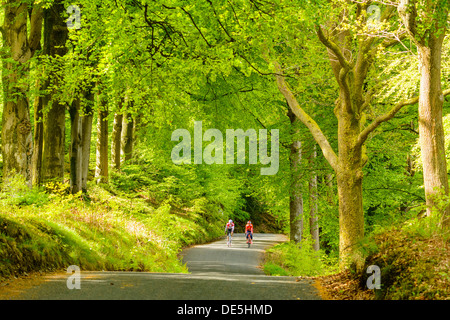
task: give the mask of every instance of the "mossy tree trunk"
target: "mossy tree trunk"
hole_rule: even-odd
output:
[[[82,156],[83,152],[81,134],[82,136],[82,120],[79,112],[81,103],[79,97],[72,102],[72,104],[69,109],[70,118],[71,126],[71,135],[70,158],[70,190],[73,195],[81,190],[82,190]]]
[[[35,127],[33,139],[34,145],[33,144],[32,167],[32,186],[39,186],[41,183],[42,156],[43,138],[43,132],[44,128],[43,121],[43,96],[36,96],[34,104],[34,121]],[[36,86],[38,89],[41,85],[41,81],[37,80],[36,82]]]
[[[445,150],[443,119],[443,104],[444,98],[441,87],[441,57],[443,37],[433,38],[430,42],[429,47],[419,47],[419,57],[421,73],[420,98],[419,101],[419,137],[423,167],[425,192],[427,208],[427,215],[431,217],[437,194],[442,191],[448,197],[449,191]],[[444,220],[449,227],[450,205],[444,208]]]
[[[53,88],[44,97],[44,107],[47,111],[44,116],[43,148],[42,153],[42,181],[56,180],[63,183],[64,173],[65,139],[65,103],[61,102],[57,95],[56,91],[62,82],[54,71],[49,74],[49,81],[46,83]],[[53,60],[55,65],[60,64],[59,58],[66,54],[67,50],[65,45],[68,37],[68,30],[65,22],[62,16],[65,10],[62,1],[55,1],[51,7],[44,10],[44,53],[50,56]]]
[[[89,86],[83,94],[83,98],[81,108],[83,111],[81,115],[81,148],[82,146],[81,168],[82,172],[81,177],[81,185],[83,192],[87,192],[87,185],[89,170],[91,141],[93,120],[93,115],[94,95],[92,91],[92,86]]]
[[[111,165],[114,170],[120,170],[121,164],[121,140],[123,125],[123,115],[124,114],[120,113],[123,107],[124,102],[124,98],[119,99],[119,113],[114,113],[114,119],[112,132],[111,137]]]
[[[8,71],[3,73],[3,85],[4,101],[2,121],[2,136],[3,178],[6,179],[15,173],[23,175],[31,187],[31,161],[33,149],[33,142],[29,103],[27,95],[28,85],[24,80],[28,78],[29,70],[29,61],[40,45],[42,22],[42,10],[41,5],[31,4],[27,1],[8,0],[4,4],[4,22],[2,30],[3,38],[3,46],[6,52],[3,58],[3,68]],[[28,13],[30,13],[30,21],[28,22]]]
[[[133,131],[134,124],[134,120],[131,113],[130,112],[126,112],[123,117],[122,125],[121,142],[121,157],[123,161],[126,161],[131,159],[132,158],[133,148],[133,143],[134,141],[133,137],[134,129]]]
[[[111,165],[114,170],[120,170],[121,154],[121,141],[122,127],[123,115],[121,114],[116,113],[114,116],[113,128],[111,136]]]

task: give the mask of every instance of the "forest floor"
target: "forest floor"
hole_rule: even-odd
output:
[[[389,230],[380,234],[373,236],[373,241],[364,268],[359,272],[352,272],[348,270],[335,274],[315,278],[317,285],[324,299],[339,300],[450,300],[450,294],[450,250],[450,242],[448,238],[436,233],[419,235],[415,232],[397,227],[393,227]],[[381,270],[381,289],[369,290],[367,286],[367,280],[370,275],[366,272],[368,265],[378,265]]]

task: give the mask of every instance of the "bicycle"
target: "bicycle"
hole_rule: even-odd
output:
[[[227,242],[227,246],[230,247],[231,247],[232,242],[232,238],[233,237],[229,236],[229,240]]]
[[[227,246],[229,247],[231,246],[233,231],[234,233],[234,224],[232,220],[230,219],[226,225],[225,230],[225,231],[227,235]]]
[[[252,237],[250,235],[252,234],[248,233],[246,234],[247,240],[247,244],[249,249],[252,243]]]
[[[231,247],[232,241],[232,232],[228,232],[227,235],[227,246],[230,247]]]

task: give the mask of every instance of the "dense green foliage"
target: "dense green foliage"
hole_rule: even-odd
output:
[[[52,97],[42,107],[44,119],[54,103],[59,102],[65,109],[65,130],[58,139],[63,140],[65,155],[63,176],[32,186],[22,175],[3,176],[0,197],[0,277],[35,270],[57,269],[74,263],[84,269],[137,270],[186,272],[176,257],[181,248],[222,236],[225,220],[236,220],[238,233],[249,218],[254,222],[256,232],[289,232],[291,186],[295,181],[303,198],[304,239],[301,244],[285,243],[269,250],[264,268],[267,274],[316,276],[335,272],[339,253],[339,218],[337,176],[304,124],[292,124],[288,115],[289,106],[277,87],[275,62],[279,63],[298,103],[317,123],[333,150],[338,153],[338,122],[339,88],[330,65],[330,53],[317,36],[317,27],[326,25],[345,7],[350,14],[336,26],[336,31],[347,30],[355,52],[344,53],[356,57],[366,36],[380,41],[364,82],[364,94],[370,95],[370,102],[361,115],[361,127],[367,126],[399,101],[417,96],[419,92],[418,50],[413,39],[408,38],[400,18],[396,15],[374,29],[368,28],[363,20],[354,17],[373,3],[386,13],[390,5],[382,1],[319,0],[305,1],[202,0],[193,2],[181,1],[80,0],[75,3],[81,10],[81,28],[68,30],[67,53],[61,57],[45,54],[43,37],[40,48],[23,65],[9,55],[10,49],[3,44],[1,49],[3,85],[17,88],[13,98],[2,95],[0,111],[6,120],[11,114],[3,114],[6,103],[25,96],[34,134],[42,120],[38,114],[39,98]],[[391,239],[380,250],[377,235],[390,232],[390,226],[407,224],[425,211],[424,179],[420,155],[417,104],[403,108],[393,119],[371,132],[363,148],[367,160],[363,168],[363,202],[365,238],[361,241],[370,262],[383,264],[378,258],[396,242]],[[225,135],[226,129],[278,129],[280,137],[279,169],[276,175],[260,175],[262,163],[250,164],[248,149],[245,164],[174,164],[170,156],[176,142],[170,138],[175,129],[187,129],[193,138],[195,121],[202,121],[204,131],[217,128]],[[95,129],[100,110],[107,110],[108,132],[108,167],[111,163],[113,121],[117,115],[129,116],[133,120],[132,154],[129,160],[122,153],[120,169],[110,169],[107,184],[96,184],[94,175],[99,155],[95,147],[100,134]],[[93,115],[87,190],[70,195],[73,169],[71,165],[73,124],[68,111],[78,103],[80,117]],[[315,206],[318,210],[320,251],[313,251],[308,221]],[[65,9],[73,2],[52,0],[40,1],[12,1],[12,5],[26,3],[31,8],[41,6],[47,10],[63,2]],[[302,142],[298,176],[294,178],[290,147],[294,141]],[[444,40],[442,77],[444,89],[450,74],[449,40]],[[450,102],[444,101],[446,151],[450,153]],[[7,82],[15,67],[26,74],[14,83]],[[408,240],[434,238],[434,233],[424,235],[410,234]],[[448,198],[441,197],[439,213],[448,205]],[[387,287],[383,294],[402,299],[401,293],[390,293]],[[317,181],[317,199],[310,183],[315,177]],[[2,3],[1,21],[10,4]],[[389,45],[381,40],[394,38],[399,41]],[[3,155],[0,165],[4,166],[7,157]],[[8,26],[2,25],[3,38]],[[203,140],[202,150],[210,143]],[[59,12],[67,20],[68,12]],[[400,282],[395,278],[390,285]]]

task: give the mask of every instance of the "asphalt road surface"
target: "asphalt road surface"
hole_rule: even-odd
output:
[[[145,272],[87,272],[81,271],[81,276],[79,282],[79,288],[68,289],[68,282],[69,274],[59,273],[42,276],[39,281],[26,285],[14,287],[14,283],[1,294],[0,298],[7,299],[53,299],[76,300],[80,299],[121,300],[305,300],[320,299],[318,292],[313,285],[313,280],[298,280],[294,277],[279,277],[265,276],[259,266],[263,257],[264,249],[286,240],[284,236],[272,234],[255,234],[254,244],[248,248],[243,234],[234,234],[232,247],[227,247],[226,240],[220,240],[209,244],[194,246],[181,252],[182,260],[187,266],[190,274],[149,273]],[[70,281],[73,287],[77,283]]]

